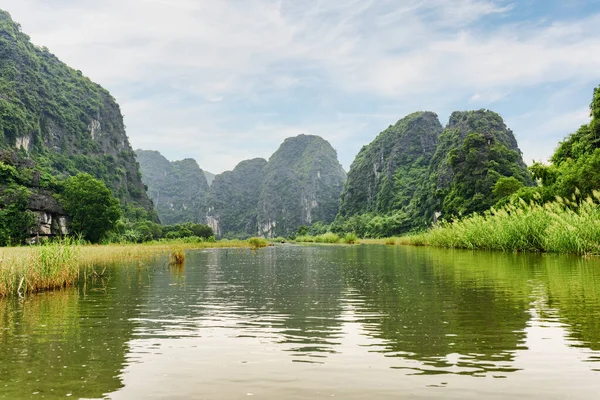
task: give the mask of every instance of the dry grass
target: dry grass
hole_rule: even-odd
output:
[[[178,248],[179,249],[174,249],[171,251],[170,258],[170,265],[180,267],[184,265],[185,259],[185,254],[183,250]]]
[[[187,249],[214,248],[229,248],[254,247],[248,241],[220,241],[213,243],[208,242],[198,243],[175,243],[164,242],[147,244],[79,245],[68,242],[26,247],[0,248],[0,296],[16,295],[23,296],[28,293],[44,290],[50,290],[71,285],[78,279],[80,270],[83,267],[119,262],[140,261],[177,250],[182,253]]]

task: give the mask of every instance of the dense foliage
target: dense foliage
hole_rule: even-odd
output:
[[[551,201],[557,196],[568,198],[575,197],[581,200],[593,195],[594,190],[600,190],[600,87],[594,89],[593,97],[590,107],[591,123],[582,126],[574,133],[561,142],[551,158],[551,164],[547,165],[537,162],[530,167],[534,177],[542,184],[538,187],[522,189],[514,196],[513,200],[520,198],[530,201],[536,196],[542,201]]]
[[[154,202],[155,208],[161,221],[166,224],[177,224],[187,222],[198,223],[204,221],[206,211],[204,198],[209,188],[204,172],[193,159],[185,159],[180,161],[170,162],[157,151],[135,150],[142,175],[143,182],[147,185],[148,193]]]
[[[272,156],[264,169],[262,184],[258,206],[258,224],[259,234],[270,237],[294,235],[299,226],[319,221],[329,223],[333,221],[338,211],[340,194],[347,176],[339,163],[335,149],[325,140],[318,136],[310,135],[300,135],[286,140]]]
[[[342,196],[340,212],[333,224],[327,228],[339,234],[353,232],[362,237],[386,237],[425,228],[439,219],[449,220],[456,216],[487,210],[499,201],[505,201],[509,196],[532,183],[530,175],[523,161],[514,136],[497,113],[489,111],[454,112],[443,132],[435,114],[428,112],[411,114],[383,132],[369,145],[363,148],[353,163]]]
[[[429,112],[419,112],[409,115],[379,134],[373,142],[361,149],[351,166],[341,197],[339,215],[346,217],[358,214],[370,213],[385,214],[406,208],[410,203],[416,189],[426,173],[437,146],[438,138],[443,129],[435,113]]]
[[[207,208],[207,222],[212,225],[218,236],[244,238],[256,235],[257,229],[257,207],[260,194],[263,171],[268,161],[261,158],[242,161],[231,171],[225,172],[216,176],[211,186],[206,200]]]
[[[121,211],[119,201],[113,197],[110,191],[103,182],[94,178],[88,174],[82,173],[68,179],[65,183],[65,189],[61,199],[65,210],[72,218],[72,229],[75,234],[81,235],[84,239],[97,244],[109,232],[115,228],[117,222],[121,216]]]
[[[22,243],[27,239],[35,221],[34,216],[27,208],[28,204],[29,193],[26,188],[12,183],[0,192],[0,246],[8,246]],[[3,164],[0,162],[0,182],[6,181],[2,175],[3,171]]]
[[[186,242],[195,242],[214,241],[214,232],[210,226],[203,224],[188,223],[172,225],[163,225],[149,221],[137,221],[119,220],[114,230],[109,234],[105,240],[108,243],[139,243],[164,240],[182,240]]]
[[[108,92],[59,60],[45,48],[35,46],[6,12],[0,10],[0,157],[5,166],[0,174],[5,175],[7,166],[16,168],[15,183],[21,192],[28,191],[34,195],[41,190],[49,191],[44,195],[49,199],[61,190],[62,181],[85,171],[105,183],[115,197],[119,198],[124,212],[131,217],[155,219],[151,202],[147,196],[140,178],[134,154],[129,144],[119,107]],[[7,183],[4,179],[0,184],[0,189],[5,188]]]

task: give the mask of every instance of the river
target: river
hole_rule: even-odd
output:
[[[547,255],[524,255],[371,245],[345,246],[278,246],[259,250],[229,249],[188,251],[183,268],[169,268],[166,257],[123,265],[100,266],[83,274],[77,287],[15,299],[0,300],[0,398],[221,399],[538,399],[594,399],[600,394],[600,260]]]

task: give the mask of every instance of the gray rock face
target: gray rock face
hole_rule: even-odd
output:
[[[257,225],[257,208],[263,174],[267,161],[261,158],[242,161],[231,171],[225,172],[216,176],[209,190],[206,201],[207,207],[206,222],[213,230],[217,236],[243,237],[256,235]]]
[[[363,147],[352,164],[341,196],[340,215],[347,216],[371,212],[386,213],[407,207],[411,200],[417,187],[423,179],[438,144],[438,138],[443,129],[436,114],[432,112],[418,112],[409,115],[379,134],[372,143]]]
[[[301,225],[309,225],[315,222],[331,223],[338,212],[340,194],[347,175],[338,161],[336,151],[327,141],[318,136],[310,135],[300,135],[296,137],[286,139],[276,152],[272,155],[264,169],[258,208],[257,232],[259,236],[272,237],[293,235]]]
[[[29,243],[37,243],[46,239],[59,236],[60,237],[65,236],[71,233],[71,223],[70,219],[50,192],[39,190],[33,190],[30,196],[28,208],[33,212],[35,219],[34,227],[30,232],[30,236]]]
[[[136,150],[137,159],[139,163],[143,182],[148,186],[148,193],[152,199],[161,221],[165,224],[175,224],[188,222],[203,223],[206,208],[204,199],[209,188],[204,173],[195,160],[191,159],[185,159],[180,161],[170,162],[157,151]]]

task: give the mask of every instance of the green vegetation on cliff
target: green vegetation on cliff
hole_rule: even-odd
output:
[[[296,137],[286,139],[276,152],[272,155],[264,169],[262,184],[258,206],[258,234],[270,237],[294,235],[300,226],[318,222],[331,223],[338,212],[340,194],[347,175],[338,161],[335,149],[325,140],[318,136],[310,135],[300,135]]]
[[[530,167],[535,178],[541,183],[540,187],[523,189],[517,193],[517,197],[521,197],[528,201],[537,194],[542,201],[550,201],[556,196],[568,198],[574,196],[579,200],[592,196],[594,190],[600,190],[600,86],[594,89],[592,100],[590,107],[591,123],[582,126],[574,133],[561,142],[551,159],[551,164],[547,165],[537,162]]]
[[[491,198],[480,202],[481,208],[498,199],[496,206],[487,211],[475,213],[465,218],[442,222],[439,226],[419,235],[402,238],[400,243],[413,244],[425,244],[434,246],[511,251],[531,251],[582,254],[600,254],[600,87],[595,89],[590,107],[592,120],[561,142],[551,159],[551,164],[534,163],[530,168],[534,178],[539,182],[538,186],[523,187],[524,177],[516,174],[512,178],[499,178],[493,188]],[[470,183],[476,185],[486,181],[480,177]]]
[[[438,147],[429,167],[428,176],[420,187],[411,206],[411,218],[419,228],[428,227],[434,220],[436,213],[443,219],[449,220],[454,217],[487,210],[504,196],[511,194],[499,189],[509,187],[509,182],[516,183],[516,190],[521,186],[532,185],[531,177],[523,160],[514,135],[498,114],[487,110],[454,112],[451,116],[448,124],[440,136]],[[497,183],[500,187],[494,192]]]
[[[45,48],[36,47],[6,12],[0,10],[0,160],[3,164],[3,169],[12,168],[11,177],[5,176],[0,179],[0,189],[6,189],[9,185],[18,186],[20,193],[28,193],[26,210],[31,208],[34,202],[37,214],[44,213],[57,217],[62,211],[52,196],[60,191],[63,181],[82,172],[88,173],[105,183],[115,197],[119,199],[123,210],[129,218],[156,219],[150,200],[141,181],[134,154],[128,140],[119,107],[108,92],[59,60]],[[11,207],[21,207],[20,203],[8,201],[9,197],[4,196],[2,212],[6,214]],[[13,241],[22,234],[13,230],[8,234]]]
[[[361,149],[351,166],[341,197],[339,215],[344,216],[351,216],[356,214],[373,213],[383,214],[406,208],[410,203],[417,187],[426,173],[437,146],[438,138],[443,129],[435,113],[429,112],[416,112],[402,119],[395,124],[379,134],[373,142]]]
[[[207,211],[206,221],[213,229],[218,236],[233,237],[249,237],[257,234],[257,207],[263,174],[267,161],[261,158],[242,161],[231,171],[225,172],[216,176],[211,186],[206,199]]]
[[[353,163],[342,196],[340,212],[335,221],[329,228],[338,233],[353,232],[363,237],[385,237],[428,227],[438,218],[449,220],[458,215],[465,215],[486,210],[500,200],[508,198],[511,194],[532,183],[528,170],[522,159],[516,140],[499,115],[490,111],[481,110],[453,113],[447,126],[443,131],[435,113],[423,112],[411,114],[383,132],[368,146],[363,147]]]
[[[195,160],[191,159],[185,159],[180,161],[170,162],[157,151],[136,150],[137,159],[141,170],[143,182],[147,185],[148,193],[152,199],[161,222],[168,224],[179,224],[187,222],[199,223],[204,222],[205,208],[204,197],[208,191],[209,187],[204,173]]]

